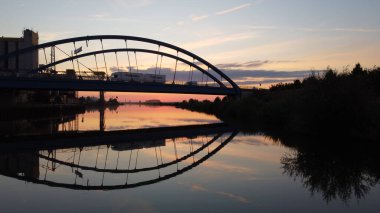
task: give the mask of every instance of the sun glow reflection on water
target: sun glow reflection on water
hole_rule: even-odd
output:
[[[171,126],[188,125],[199,124],[218,123],[221,121],[214,116],[193,112],[168,106],[162,106],[130,105],[123,105],[114,110],[106,109],[104,114],[105,118],[105,130],[107,131],[131,129],[135,129],[157,127]],[[99,130],[100,113],[97,109],[93,111],[88,111],[78,117],[79,121],[78,130],[82,131],[93,130]]]

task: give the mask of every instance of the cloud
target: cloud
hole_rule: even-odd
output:
[[[215,65],[220,69],[228,76],[232,79],[239,85],[244,85],[251,86],[249,85],[268,84],[274,84],[282,82],[290,82],[297,79],[303,79],[311,75],[313,72],[318,75],[323,73],[323,71],[313,71],[309,70],[289,71],[261,70],[257,70],[253,69],[265,64],[285,62],[287,61],[275,61],[265,60],[263,61],[252,61],[241,63],[220,64]],[[185,82],[189,80],[189,76],[190,72],[186,70],[177,70],[176,77],[176,82]],[[160,70],[160,74],[166,76],[166,80],[169,82],[173,79],[173,69],[169,68],[164,68]],[[155,68],[140,69],[139,72],[144,73],[155,73]],[[197,122],[202,122],[207,121],[202,119],[191,119],[186,121]],[[117,72],[118,68],[115,66],[108,68],[112,72]],[[127,68],[123,67],[119,67],[119,71],[124,72],[129,72]],[[247,66],[251,66],[251,69],[247,69]],[[133,72],[136,70],[132,68]],[[194,70],[194,72],[200,72],[195,70]]]
[[[298,31],[311,32],[343,32],[362,33],[371,33],[380,32],[380,28],[363,28],[357,27],[345,28],[341,27],[329,28],[306,27],[286,27],[274,26],[268,25],[270,26],[248,26],[248,29],[259,30],[289,30],[294,31],[294,30]]]
[[[139,1],[133,0],[112,0],[109,2],[117,8],[124,9],[133,8],[144,7],[149,6],[153,4],[153,1],[151,0],[137,0]]]
[[[312,71],[278,71],[258,70],[223,70],[224,73],[232,79],[236,80],[240,79],[257,78],[303,78],[307,77],[311,75]],[[323,72],[321,71],[313,71],[317,74]]]
[[[256,61],[251,61],[240,63],[233,63],[217,64],[216,67],[219,67],[217,68],[226,70],[241,69],[251,69],[260,67],[267,64],[289,63],[293,63],[298,61],[292,60],[279,60],[275,61],[265,60],[254,60]]]
[[[223,44],[229,42],[244,40],[246,40],[254,37],[253,36],[252,34],[245,33],[241,33],[239,34],[231,34],[233,35],[215,37],[207,39],[197,41],[193,42],[185,43],[183,46],[186,48],[191,50],[198,49],[206,47],[215,46]]]
[[[209,191],[207,189],[201,186],[196,184],[192,184],[191,187],[191,191],[202,191],[200,192]]]
[[[215,66],[221,69],[236,69],[250,67],[259,67],[272,62],[269,61],[267,60],[262,61],[258,60],[254,61],[251,61],[243,63],[232,63],[218,64]]]
[[[251,203],[248,199],[242,196],[237,195],[232,193],[220,191],[213,191],[206,188],[200,185],[196,184],[191,184],[190,189],[193,192],[206,192],[214,194],[223,196],[224,197],[232,200],[237,201],[241,203]]]
[[[336,31],[349,32],[360,32],[367,33],[376,32],[380,32],[380,29],[376,28],[336,28],[332,30]]]
[[[175,24],[178,26],[182,26],[185,25],[185,22],[183,21],[179,21]]]
[[[218,194],[233,200],[243,203],[250,203],[250,201],[246,198],[242,196],[236,195],[231,193],[223,192],[215,192]]]
[[[247,4],[240,5],[232,8],[217,12],[216,11],[216,15],[224,15],[230,13],[235,12],[248,7],[251,6],[251,3],[247,3]]]
[[[191,20],[192,18],[192,21],[197,22],[195,21],[200,21],[208,18],[210,16],[206,15],[202,15],[198,16],[192,16]]]
[[[217,12],[216,13],[212,15],[208,14],[202,15],[195,15],[191,16],[191,20],[194,22],[196,22],[201,21],[214,16],[223,15],[230,13],[235,12],[237,11],[245,8],[251,6],[251,3],[247,3],[247,4],[240,5],[229,9]],[[181,26],[185,24],[182,20],[181,22],[177,22],[177,26]],[[180,24],[178,24],[178,23],[182,23]]]
[[[108,14],[102,13],[97,13],[99,14],[93,14],[88,16],[92,18],[99,19],[104,18],[108,16]]]
[[[39,35],[39,39],[44,42],[52,41],[69,37],[70,36],[74,33],[70,31],[66,31],[64,32],[40,32]]]

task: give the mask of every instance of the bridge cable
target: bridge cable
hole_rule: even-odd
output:
[[[194,151],[193,143],[192,139],[190,139],[191,144],[191,148],[192,152],[191,150],[192,154]],[[193,163],[195,163],[195,155],[193,155]]]
[[[135,50],[134,52],[136,65],[137,73],[139,73],[139,71],[137,59],[137,54]]]
[[[53,46],[62,52],[64,54],[69,57],[73,57],[73,53],[71,53],[71,56],[67,53],[61,49],[57,46]],[[92,69],[80,62],[78,63],[92,72],[94,72]]]
[[[79,60],[77,59],[76,58],[79,73],[79,76],[81,76],[81,72],[79,64]],[[76,49],[77,51],[76,46],[75,41],[74,43],[73,41],[74,46],[74,50],[75,56],[77,56]]]
[[[132,72],[130,61],[129,51],[127,51],[128,61],[129,67],[129,71],[131,78],[132,82],[133,81],[133,77]],[[126,41],[125,39],[126,49],[128,49],[127,39]]]
[[[97,168],[98,156],[100,148],[100,144],[98,147],[96,158],[95,168]]]
[[[137,162],[139,154],[139,150],[138,148],[135,162],[135,170],[137,167]]]
[[[192,66],[191,67],[191,82],[193,80],[193,76],[194,70]],[[193,57],[193,65],[195,63],[195,59]]]
[[[117,171],[119,161],[119,157],[120,151],[118,151],[117,161],[116,164],[116,168],[115,168]]]
[[[159,74],[160,75],[162,67],[162,63],[163,55],[161,55],[161,59],[160,63]]]
[[[43,48],[45,59],[45,63],[48,64],[47,59],[45,48]]]
[[[72,62],[73,69],[75,72],[75,69],[74,60],[72,58],[71,62]],[[73,57],[73,51],[71,51],[71,57]],[[69,55],[69,57],[70,57],[70,56]]]
[[[53,63],[55,63],[55,46],[52,46],[51,48],[51,52],[50,57],[51,55],[50,59],[51,58],[50,62]],[[53,68],[54,70],[55,71],[56,71],[56,67],[55,64]]]
[[[44,179],[45,182],[47,177],[48,163],[49,161],[47,159],[45,172]],[[48,154],[48,157],[50,157],[50,151]]]
[[[159,165],[158,162],[157,150],[155,146],[154,149],[155,147],[155,153],[157,165],[159,176],[160,177],[161,177],[160,173],[160,169],[158,165]]]
[[[106,70],[107,80],[109,80],[109,76],[108,71],[106,60],[105,53],[103,52],[103,55],[105,67]],[[104,52],[104,48],[103,44],[102,39],[100,39],[102,48],[102,52],[103,50]]]
[[[157,71],[158,65],[158,60],[159,56],[157,53],[156,62],[155,72],[154,83],[156,80]],[[160,45],[158,45],[158,53],[160,50]]]
[[[107,163],[108,156],[109,150],[109,146],[107,146],[106,158],[105,161],[104,168],[103,169],[105,170]],[[102,181],[102,185],[100,186],[103,186],[104,180],[105,172],[103,172]]]
[[[97,72],[99,72],[97,59],[96,54],[94,54],[96,65]]]
[[[118,59],[117,52],[115,52],[116,59],[118,72],[120,72]]]
[[[130,166],[132,153],[133,150],[131,148],[130,155],[128,165],[128,172],[130,170]],[[128,174],[127,172],[126,183],[125,185],[129,184],[128,183],[129,172]]]
[[[193,66],[189,65],[190,70],[189,71],[189,75],[188,80],[191,81],[190,78],[191,80],[191,75],[192,67]]]
[[[178,159],[178,155],[177,150],[176,143],[175,139],[173,139],[174,149],[176,158],[176,162]],[[179,166],[177,161],[177,172],[179,168],[178,169]]]
[[[72,165],[73,163],[74,165],[76,153],[76,146],[74,149],[74,153]],[[72,171],[73,173],[73,168]]]
[[[201,82],[203,85],[204,79],[204,73],[202,72]]]
[[[161,148],[162,147],[159,147],[160,154],[161,160],[161,166],[163,163],[162,155]]]
[[[78,168],[74,173],[75,173],[75,179],[74,183],[76,186],[76,183],[79,171],[78,172]],[[80,165],[81,151],[83,150],[80,149],[79,157],[77,165],[79,166]]]
[[[208,75],[206,75],[206,86],[208,86]],[[208,66],[208,71],[207,72],[209,73],[210,68]]]
[[[176,58],[175,69],[172,85],[173,84],[175,84],[176,73],[177,69],[178,59],[177,59]],[[178,50],[177,52],[177,58],[178,58]]]

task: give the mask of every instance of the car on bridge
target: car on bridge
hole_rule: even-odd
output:
[[[194,86],[198,86],[198,82],[196,81],[188,81],[184,84],[187,85]]]

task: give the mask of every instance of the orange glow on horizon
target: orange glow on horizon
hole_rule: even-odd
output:
[[[112,97],[114,98],[118,97],[119,102],[136,102],[149,100],[156,99],[160,100],[162,102],[179,102],[184,100],[188,100],[191,98],[199,100],[214,100],[214,99],[219,96],[213,95],[208,95],[186,94],[179,94],[147,93],[137,93],[117,92],[106,92],[105,95],[106,99],[108,99]],[[85,97],[90,96],[99,97],[99,92],[79,92],[78,97],[84,96]]]

